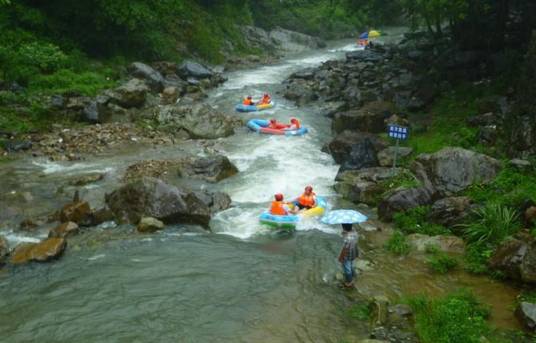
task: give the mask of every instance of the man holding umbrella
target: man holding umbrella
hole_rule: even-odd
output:
[[[339,254],[338,260],[342,266],[344,277],[344,286],[348,288],[354,287],[353,280],[355,272],[354,271],[354,260],[358,257],[358,253],[357,244],[358,238],[357,233],[352,229],[352,224],[344,223],[342,224],[343,232],[342,231],[343,239],[343,245]]]
[[[359,212],[354,210],[335,210],[327,213],[321,220],[322,223],[327,224],[341,224],[343,229],[343,244],[338,259],[342,266],[345,280],[344,286],[348,288],[353,288],[354,286],[353,282],[354,274],[354,261],[358,256],[358,250],[357,245],[358,237],[357,232],[353,230],[352,223],[361,223],[366,221],[367,217]]]

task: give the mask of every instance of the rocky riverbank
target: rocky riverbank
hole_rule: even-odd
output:
[[[409,127],[411,135],[426,135],[434,116],[419,114],[431,110],[436,101],[454,89],[450,79],[438,77],[447,71],[450,76],[466,73],[466,77],[478,87],[483,73],[473,70],[478,61],[489,61],[475,53],[456,51],[447,56],[438,56],[430,44],[418,39],[407,39],[396,45],[377,45],[371,49],[346,53],[346,60],[325,62],[321,67],[303,70],[292,75],[285,82],[284,96],[300,105],[317,103],[332,109],[325,114],[332,117],[332,128],[335,138],[324,147],[341,166],[337,176],[335,189],[346,199],[360,206],[367,205],[385,222],[393,222],[396,229],[413,235],[402,236],[397,244],[409,244],[407,249],[426,250],[428,245],[459,258],[464,254],[474,253],[476,244],[468,232],[487,217],[482,213],[492,206],[471,196],[477,188],[488,189],[509,173],[531,173],[533,169],[531,162],[514,158],[506,163],[497,146],[504,133],[500,131],[501,121],[512,107],[512,100],[505,96],[488,96],[477,100],[477,112],[459,125],[473,129],[475,144],[487,145],[486,153],[459,146],[443,146],[430,153],[416,153],[414,149],[427,150],[415,145],[395,147],[385,136],[389,123]],[[511,209],[513,218],[522,218],[524,230],[518,230],[515,219],[503,229],[512,234],[506,234],[493,243],[486,243],[486,252],[491,258],[484,263],[490,270],[513,280],[533,284],[532,276],[536,261],[533,257],[535,240],[533,235],[529,235],[533,202],[528,197]],[[520,317],[530,327],[529,305],[525,303],[518,312],[526,311]],[[512,153],[511,157],[527,156],[527,150],[520,149]],[[393,156],[396,149],[400,167],[392,169]]]

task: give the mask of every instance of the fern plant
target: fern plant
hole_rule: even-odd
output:
[[[496,244],[518,231],[520,226],[518,213],[513,209],[509,207],[496,204],[490,204],[475,211],[476,219],[473,223],[462,225],[465,229],[464,233],[467,239],[471,243],[477,243]]]

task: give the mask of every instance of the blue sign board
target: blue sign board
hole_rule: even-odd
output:
[[[408,138],[409,134],[409,129],[406,127],[404,127],[396,125],[389,125],[389,137],[399,140],[405,140]]]

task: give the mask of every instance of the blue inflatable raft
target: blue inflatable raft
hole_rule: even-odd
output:
[[[266,211],[261,214],[259,218],[260,222],[265,225],[269,226],[273,228],[284,229],[295,229],[299,221],[303,218],[308,218],[315,217],[323,215],[327,207],[327,201],[322,197],[317,197],[317,206],[308,210],[303,211],[295,215],[294,214],[282,216],[280,215],[273,215]]]
[[[255,105],[248,105],[238,104],[234,109],[238,112],[254,112],[272,108],[276,105],[273,101],[267,104]]]
[[[247,126],[252,130],[259,133],[276,135],[295,136],[300,136],[306,134],[309,130],[305,127],[301,127],[300,129],[294,130],[275,129],[269,128],[270,121],[261,119],[252,119],[248,121]]]

